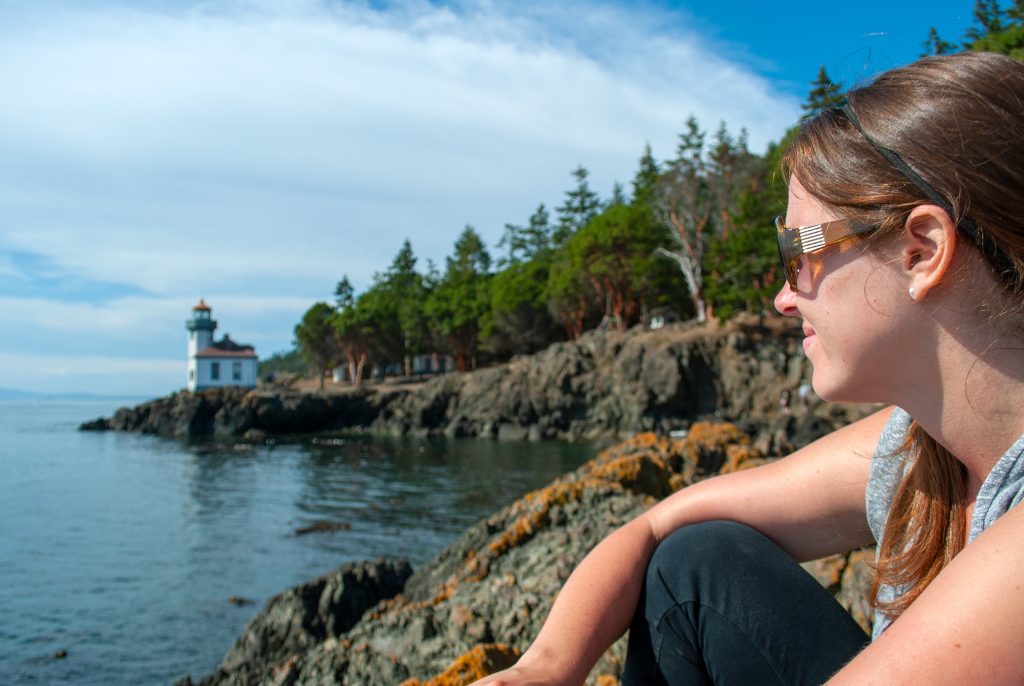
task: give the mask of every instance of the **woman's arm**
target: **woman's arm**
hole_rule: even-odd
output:
[[[829,435],[786,458],[758,468],[712,478],[679,491],[604,539],[580,564],[563,587],[541,632],[515,667],[480,681],[480,686],[536,684],[581,684],[600,656],[628,627],[638,600],[646,567],[658,543],[679,527],[696,522],[723,519],[745,523],[767,535],[798,559],[805,560],[856,548],[873,542],[866,524],[864,497],[871,457],[890,410],[884,410]]]
[[[890,686],[909,684],[949,685],[982,684],[989,686],[1024,684],[1024,581],[1021,577],[1024,563],[1024,507],[1016,507],[1004,515],[963,550],[936,578],[897,621],[828,683],[835,686],[884,684]]]

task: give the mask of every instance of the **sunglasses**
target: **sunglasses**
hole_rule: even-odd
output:
[[[827,247],[846,241],[851,238],[874,231],[877,227],[855,225],[849,220],[842,219],[818,224],[799,227],[786,227],[783,217],[779,216],[775,220],[780,258],[786,278],[792,290],[797,290],[797,281],[801,267],[800,256],[820,251]]]

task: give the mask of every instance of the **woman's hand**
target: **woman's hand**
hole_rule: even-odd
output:
[[[488,676],[473,683],[472,686],[553,686],[561,682],[549,678],[545,674],[535,673],[539,671],[517,665]]]

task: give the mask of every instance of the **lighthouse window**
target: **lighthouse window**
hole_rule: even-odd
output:
[[[194,379],[194,371],[193,369],[189,369],[188,373],[189,381],[195,380]]]
[[[219,380],[220,376],[220,366],[219,362],[211,362],[211,380]]]
[[[240,361],[236,361],[232,363],[232,379],[235,381],[240,381],[242,377],[242,365]]]

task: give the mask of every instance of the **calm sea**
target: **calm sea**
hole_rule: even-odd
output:
[[[112,413],[117,401],[46,401],[0,401],[0,684],[168,684],[187,673],[199,677],[213,670],[251,616],[274,594],[354,560],[404,556],[416,566],[429,560],[473,522],[594,455],[590,447],[559,444],[510,444],[473,440],[445,441],[326,436],[281,441],[269,446],[195,444],[143,435],[76,431],[79,422]],[[350,529],[297,536],[295,530],[322,521],[350,525]],[[235,595],[256,604],[240,607],[227,601]]]

